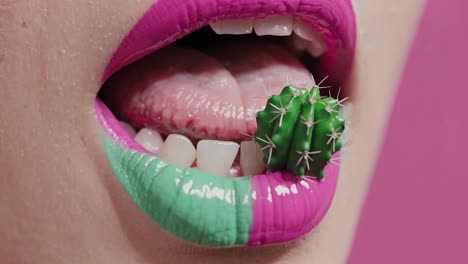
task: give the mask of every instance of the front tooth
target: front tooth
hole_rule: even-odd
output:
[[[227,176],[239,149],[239,144],[232,142],[228,141],[206,140],[200,140],[197,145],[197,167],[201,170],[217,175],[223,176]]]
[[[215,23],[210,24],[211,28],[219,35],[224,34],[238,35],[243,34],[248,34],[252,33],[252,31],[254,22],[255,21],[246,19],[244,20],[226,20]]]
[[[258,36],[270,35],[277,36],[287,36],[291,35],[293,26],[293,18],[286,16],[275,16],[267,18],[255,20],[254,26],[255,32]]]
[[[135,137],[136,133],[135,129],[129,124],[123,121],[120,121],[120,123],[122,126],[128,133],[132,138]]]
[[[165,142],[159,153],[159,157],[175,165],[181,166],[189,168],[193,163],[196,157],[196,150],[191,141],[187,137],[180,135],[176,134],[172,134],[167,137]]]
[[[241,142],[240,149],[240,165],[244,176],[258,175],[264,171],[265,167],[263,160],[263,153],[258,145],[255,141],[251,140],[252,141],[245,141]]]
[[[164,142],[160,134],[152,129],[148,128],[142,128],[136,135],[134,139],[137,142],[146,149],[151,152],[157,154],[161,147],[162,147]]]
[[[301,21],[296,20],[293,25],[293,29],[296,35],[297,35],[303,39],[309,41],[309,44],[307,49],[310,54],[315,57],[319,57],[325,53],[327,48],[325,42],[320,34],[305,23]]]

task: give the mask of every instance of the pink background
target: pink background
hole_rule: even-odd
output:
[[[354,264],[380,263],[423,263],[428,264],[453,263],[468,263],[468,1],[464,0],[455,1],[429,0],[425,12],[403,75],[382,151],[364,209],[349,262]]]

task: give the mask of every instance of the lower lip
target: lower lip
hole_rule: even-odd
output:
[[[331,164],[325,168],[326,176],[323,180],[319,181],[314,178],[304,177],[299,178],[289,173],[279,172],[250,177],[224,178],[193,169],[174,166],[152,155],[132,139],[105,105],[97,98],[95,109],[101,127],[105,150],[115,175],[138,206],[158,224],[173,234],[185,240],[202,245],[220,247],[243,246],[259,246],[290,241],[303,236],[320,223],[330,206],[338,179],[339,167]],[[338,157],[338,152],[333,158]]]

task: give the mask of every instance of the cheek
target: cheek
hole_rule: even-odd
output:
[[[379,143],[385,126],[404,66],[406,56],[416,29],[419,18],[424,5],[424,1],[414,1],[409,5],[404,7],[395,3],[391,8],[387,8],[384,4],[373,1],[366,1],[355,1],[358,27],[357,51],[350,80],[351,85],[354,89],[353,100],[356,106],[354,119],[358,121],[358,125],[355,140],[359,142],[354,143],[362,149],[366,161],[372,163],[378,144],[360,144],[366,142],[372,142]]]
[[[385,127],[387,123],[402,71],[404,70],[405,59],[413,37],[424,5],[424,1],[413,1],[407,6],[396,3],[389,8],[381,2],[362,0],[353,2],[357,15],[357,47],[355,59],[349,81],[350,86],[354,88],[352,100],[353,106],[350,119],[354,122],[352,126],[352,141],[342,165],[343,169],[336,199],[337,203],[336,208],[344,213],[357,216],[366,191],[383,137]],[[348,201],[353,205],[347,204],[343,201]],[[350,226],[356,221],[350,221]]]

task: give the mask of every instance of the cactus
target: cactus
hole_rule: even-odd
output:
[[[339,115],[340,102],[332,97],[320,98],[319,86],[315,86],[310,90],[287,85],[279,95],[274,95],[270,97],[264,110],[257,113],[257,129],[254,138],[260,146],[264,154],[264,161],[267,165],[268,171],[274,171],[287,170],[293,172],[296,176],[313,175],[320,179],[324,177],[323,169],[329,162],[333,153],[341,149],[342,145],[340,136],[344,129],[344,121]]]

